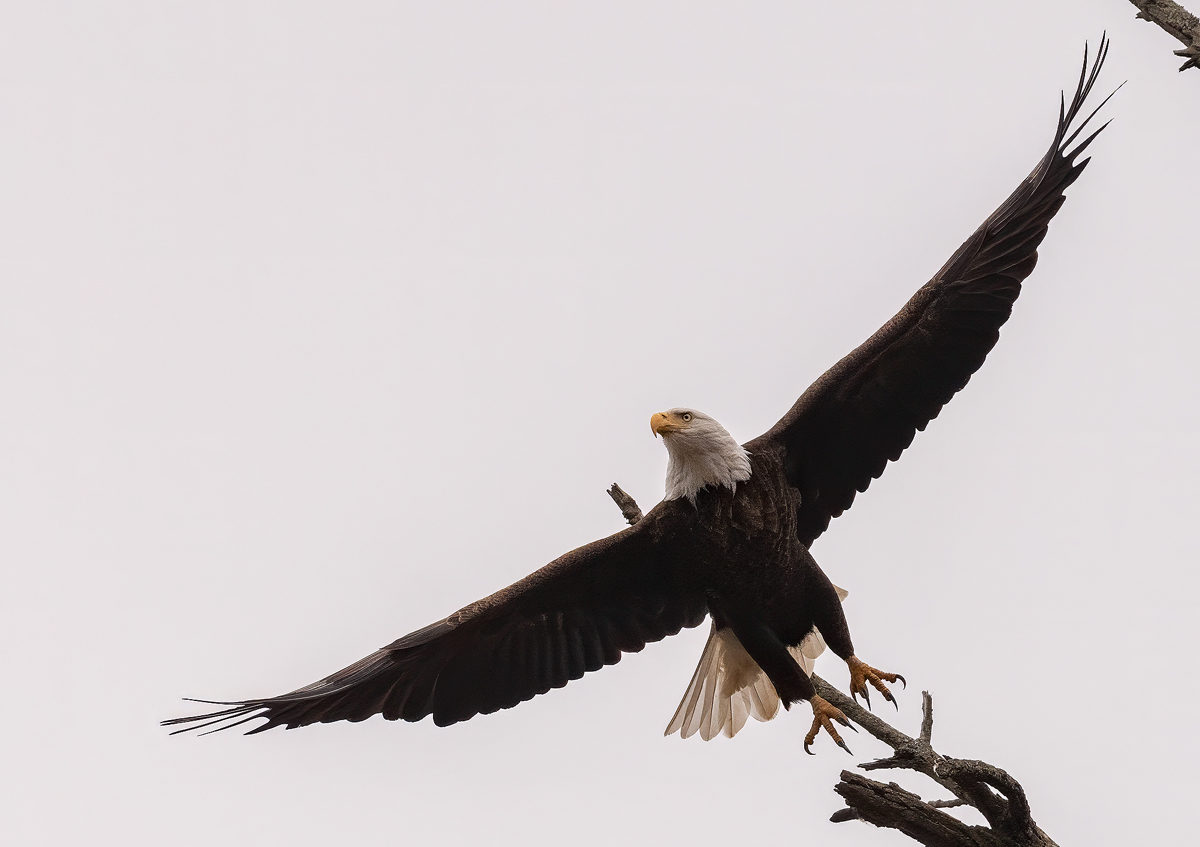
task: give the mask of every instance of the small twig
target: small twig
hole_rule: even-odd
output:
[[[643,515],[635,500],[620,488],[615,482],[607,491],[618,507],[626,521],[632,526],[642,519]]]
[[[923,715],[919,738],[921,742],[927,745],[931,743],[931,739],[933,724],[933,717],[932,698],[928,691],[922,691],[922,709]]]
[[[1174,54],[1186,60],[1178,70],[1182,71],[1192,67],[1200,67],[1200,20],[1179,4],[1169,0],[1130,0],[1139,10],[1136,18],[1152,22],[1184,44],[1184,49],[1174,51]]]

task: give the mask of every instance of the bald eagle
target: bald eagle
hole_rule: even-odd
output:
[[[889,322],[817,380],[770,430],[742,446],[713,418],[690,408],[676,408],[651,416],[652,432],[663,439],[669,455],[665,499],[632,527],[569,552],[515,584],[397,640],[337,673],[284,695],[240,701],[207,701],[227,708],[163,723],[216,730],[264,719],[247,734],[341,720],[360,721],[376,714],[415,722],[431,715],[439,727],[512,707],[711,617],[711,632],[695,675],[667,731],[707,738],[736,733],[750,714],[763,721],[803,699],[812,706],[813,722],[804,742],[806,752],[822,728],[844,748],[833,723],[849,724],[842,712],[817,695],[809,676],[814,656],[826,645],[849,666],[851,694],[867,698],[871,687],[894,703],[888,685],[904,678],[866,665],[856,654],[837,590],[808,552],[812,543],[901,453],[983,363],[1037,259],[1036,251],[1070,187],[1090,160],[1075,161],[1104,127],[1071,148],[1095,111],[1070,132],[1105,60],[1108,44],[1104,38],[1089,72],[1087,52],[1072,103],[1062,103],[1053,144],[1029,176]]]

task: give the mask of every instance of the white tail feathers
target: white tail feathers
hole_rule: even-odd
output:
[[[684,739],[698,732],[706,742],[722,733],[731,738],[741,728],[751,714],[759,721],[771,720],[779,711],[780,701],[773,685],[729,629],[718,630],[714,624],[690,684],[665,733],[669,735],[679,730]]]
[[[750,716],[760,721],[769,721],[778,714],[781,703],[773,684],[747,652],[730,629],[718,630],[714,623],[696,670],[679,706],[665,732],[667,736],[678,731],[684,739],[698,733],[707,742],[721,734],[731,738],[743,727]],[[788,647],[789,651],[806,673],[811,675],[817,658],[827,646],[815,627],[799,645]],[[848,592],[834,586],[840,599],[844,599]]]

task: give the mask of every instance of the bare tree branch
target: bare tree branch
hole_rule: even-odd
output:
[[[1003,770],[982,761],[944,757],[930,746],[933,722],[932,697],[923,691],[923,716],[920,736],[916,740],[895,729],[818,676],[811,677],[818,694],[843,711],[849,719],[895,750],[891,757],[859,765],[863,770],[904,769],[921,772],[950,791],[958,802],[931,804],[893,784],[885,785],[845,770],[836,789],[860,820],[900,830],[929,847],[949,845],[1006,845],[1010,847],[1050,847],[1055,844],[1034,822],[1024,790],[1018,782]],[[950,805],[969,805],[979,810],[991,828],[969,827],[939,810]]]
[[[831,818],[836,822],[853,819],[861,820],[879,827],[896,829],[927,847],[1004,847],[1008,842],[997,836],[988,828],[966,824],[925,802],[917,795],[900,788],[896,783],[883,784],[849,771],[841,771],[841,781],[835,789],[847,803],[852,816],[839,814]]]
[[[931,740],[933,723],[933,716],[932,699],[930,695],[927,691],[922,691],[922,707],[923,717],[919,739],[923,744],[930,744]]]
[[[1200,67],[1200,20],[1179,4],[1169,0],[1130,0],[1139,10],[1137,18],[1153,22],[1184,44],[1184,49],[1173,51],[1176,56],[1182,57],[1186,60],[1178,70],[1182,71],[1192,67]]]
[[[1003,770],[982,761],[950,758],[940,755],[931,746],[933,723],[932,697],[927,691],[922,693],[922,721],[919,736],[915,739],[902,733],[815,674],[811,678],[818,695],[842,711],[847,718],[893,749],[893,756],[859,765],[863,770],[902,769],[917,771],[934,780],[954,795],[952,799],[927,801],[893,783],[885,784],[844,769],[835,790],[848,804],[830,818],[834,823],[856,820],[898,830],[927,847],[1058,847],[1034,822],[1025,792],[1019,782]],[[635,500],[614,483],[608,492],[630,525],[636,524],[643,516]],[[980,811],[990,826],[967,825],[941,809],[967,805]]]
[[[615,483],[606,491],[617,505],[621,511],[623,516],[631,526],[637,523],[643,517],[642,513],[635,500],[620,488],[618,484]]]

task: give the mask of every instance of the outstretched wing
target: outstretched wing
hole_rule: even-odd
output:
[[[416,721],[430,715],[440,727],[509,707],[619,660],[623,653],[640,651],[645,645],[701,623],[708,612],[704,591],[691,587],[673,530],[683,511],[668,502],[655,509],[633,528],[574,550],[508,588],[464,608],[441,621],[406,636],[329,677],[285,695],[263,699],[217,703],[229,708],[207,714],[168,720],[163,725],[184,725],[178,732],[212,726],[223,730],[256,718],[266,719],[249,734],[283,725],[291,729],[317,722],[360,721],[380,712],[386,719]]]
[[[745,446],[752,452],[775,448],[782,451],[788,480],[800,490],[799,536],[807,546],[869,486],[901,453],[983,363],[1037,259],[1036,249],[1047,232],[1047,225],[1064,201],[1064,190],[1074,182],[1089,160],[1074,162],[1104,126],[1073,148],[1068,149],[1094,115],[1095,110],[1067,137],[1104,63],[1109,43],[1103,38],[1090,73],[1086,49],[1079,83],[1069,109],[1063,103],[1054,140],[1044,158],[1016,190],[955,253],[943,268],[881,329],[817,380],[773,428]]]

